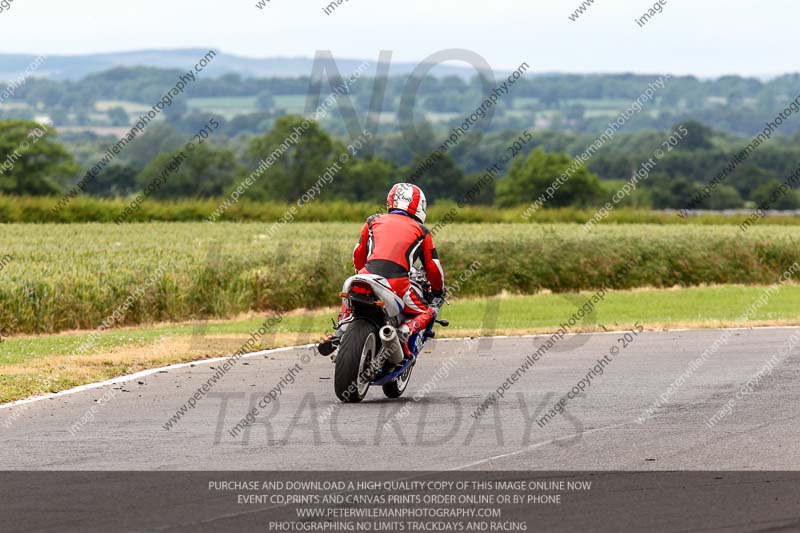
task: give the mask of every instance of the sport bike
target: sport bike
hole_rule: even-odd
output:
[[[371,274],[358,274],[346,279],[340,296],[348,301],[352,314],[337,327],[345,327],[335,358],[334,386],[337,397],[344,402],[355,403],[363,400],[371,386],[381,386],[385,395],[390,398],[399,398],[406,390],[414,367],[425,343],[435,337],[434,325],[449,326],[448,321],[437,319],[440,309],[447,301],[443,298],[433,296],[424,270],[414,268],[410,276],[411,283],[419,288],[427,304],[435,310],[435,315],[425,330],[411,336],[408,342],[411,357],[404,356],[398,330],[406,317],[402,312],[404,308],[403,300],[396,295],[385,278]]]

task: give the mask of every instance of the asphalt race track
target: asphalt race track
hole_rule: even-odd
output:
[[[405,399],[388,401],[379,389],[372,389],[364,403],[343,405],[334,398],[331,363],[303,347],[242,358],[167,430],[164,425],[221,367],[220,361],[172,368],[118,383],[0,409],[0,470],[459,470],[800,470],[800,349],[784,354],[775,368],[752,379],[800,328],[735,329],[724,343],[719,330],[643,332],[628,342],[618,333],[566,336],[504,391],[503,382],[548,339],[544,337],[433,341],[415,370]],[[568,400],[564,412],[541,424],[542,417],[613,349],[618,351],[600,374],[592,376],[581,395]],[[498,388],[505,396],[478,417],[474,410]],[[231,431],[254,406],[258,411],[254,424],[232,436]],[[283,380],[280,394],[262,410],[257,404]],[[717,341],[717,348],[700,366],[690,364]],[[663,394],[667,401],[654,407],[651,419],[637,421]],[[707,421],[720,412],[724,414],[710,428]],[[298,363],[294,378],[286,379],[289,369]],[[750,379],[748,394],[736,393]],[[719,411],[727,402],[730,413]]]

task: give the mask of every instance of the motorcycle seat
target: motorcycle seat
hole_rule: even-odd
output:
[[[351,287],[354,282],[360,282],[368,284],[372,289],[376,297],[384,303],[384,308],[389,317],[393,317],[399,315],[403,310],[405,306],[403,301],[392,289],[387,279],[381,276],[373,274],[357,274],[345,280],[342,290],[343,293],[349,293]]]

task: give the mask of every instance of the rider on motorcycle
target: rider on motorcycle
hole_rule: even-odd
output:
[[[424,193],[418,186],[407,183],[397,183],[390,189],[387,199],[387,213],[374,215],[368,218],[362,229],[360,239],[353,252],[353,260],[356,271],[361,274],[374,274],[386,278],[394,291],[405,303],[403,312],[406,318],[398,331],[405,356],[412,356],[407,342],[413,335],[425,329],[435,317],[435,311],[426,304],[419,290],[408,278],[415,259],[421,259],[434,297],[444,297],[444,272],[429,230],[424,226],[427,204]],[[337,332],[318,345],[319,352],[323,355],[330,355],[336,348],[350,317],[350,309],[343,302]]]

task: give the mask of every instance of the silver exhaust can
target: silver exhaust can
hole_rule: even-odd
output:
[[[399,364],[403,362],[404,356],[402,348],[396,329],[389,325],[381,327],[379,334],[383,348],[383,357],[389,362],[393,364]]]

